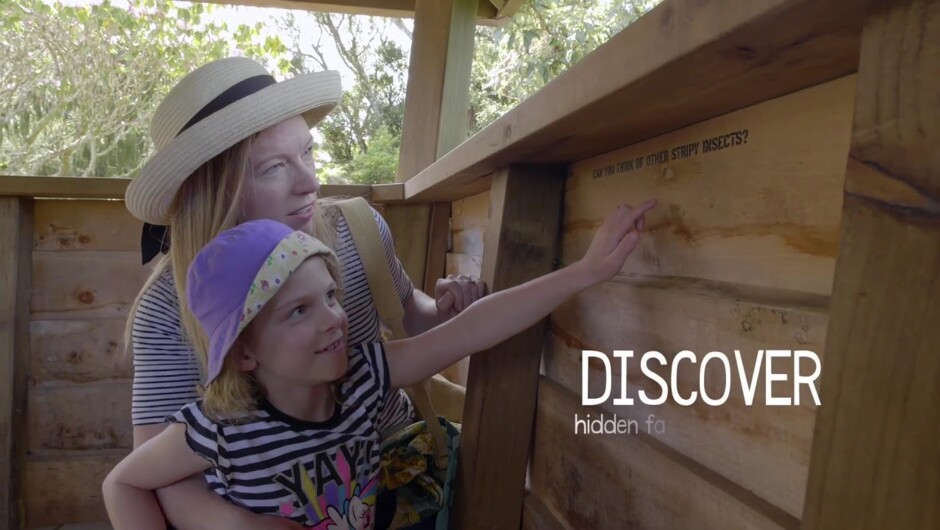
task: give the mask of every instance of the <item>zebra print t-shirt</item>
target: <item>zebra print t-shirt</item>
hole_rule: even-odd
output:
[[[316,529],[341,528],[372,529],[379,477],[380,443],[376,423],[390,382],[382,343],[356,345],[350,354],[348,378],[341,386],[332,417],[322,422],[309,422],[288,416],[269,403],[262,402],[259,409],[233,421],[217,422],[205,416],[198,402],[189,404],[168,419],[186,425],[186,442],[194,452],[208,460],[212,466],[204,473],[209,487],[226,500],[260,514],[279,515]]]
[[[134,316],[132,336],[134,356],[132,419],[135,426],[160,423],[183,406],[198,399],[197,386],[201,380],[201,372],[195,353],[186,339],[180,323],[179,302],[171,270],[167,270],[145,293]],[[378,315],[372,300],[360,257],[345,219],[339,214],[337,221],[334,250],[342,266],[343,306],[349,318],[348,344],[376,342],[380,335]],[[396,257],[389,229],[383,218],[373,210],[387,259],[390,265],[396,290],[403,303],[411,293],[413,285]],[[406,394],[401,390],[389,393],[379,425],[381,431],[413,421],[414,411]]]

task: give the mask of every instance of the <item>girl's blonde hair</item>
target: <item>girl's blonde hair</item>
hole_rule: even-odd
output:
[[[264,395],[264,391],[252,375],[243,371],[238,362],[251,340],[252,334],[259,320],[254,319],[237,338],[227,353],[220,374],[207,386],[199,386],[202,397],[202,409],[206,416],[216,421],[236,422],[242,418],[248,418],[245,414],[256,410],[258,398]],[[318,255],[307,259],[323,258],[329,272],[337,287],[337,299],[342,303],[342,291],[340,266],[334,255]],[[338,387],[333,395],[339,397]],[[343,379],[334,383],[339,386]]]
[[[251,143],[257,135],[252,135],[231,147],[202,165],[186,179],[175,196],[171,208],[169,229],[171,242],[169,253],[161,257],[131,307],[124,333],[125,352],[133,353],[133,329],[134,319],[143,297],[153,285],[168,269],[172,270],[177,295],[181,327],[184,337],[194,349],[203,375],[207,364],[208,340],[185,301],[187,271],[199,251],[217,235],[242,221],[241,199],[249,188],[252,174],[249,155]],[[315,208],[313,235],[333,249],[336,229],[324,220],[322,208]]]

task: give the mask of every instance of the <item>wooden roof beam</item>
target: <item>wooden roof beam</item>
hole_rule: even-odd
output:
[[[225,5],[238,5],[339,13],[392,17],[414,17],[416,0],[252,0],[196,0],[204,2]],[[523,0],[477,0],[477,10],[476,15],[478,23],[494,22],[511,16],[517,11]]]

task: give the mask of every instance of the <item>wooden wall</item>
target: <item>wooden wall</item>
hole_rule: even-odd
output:
[[[446,256],[445,275],[465,275],[481,277],[485,233],[490,224],[490,192],[486,191],[470,197],[452,202],[451,212],[451,242],[449,251]],[[466,387],[470,359],[466,358],[441,372],[446,378]]]
[[[29,367],[26,484],[26,520],[28,528],[107,520],[100,494],[100,484],[106,474],[132,447],[132,428],[130,419],[132,359],[124,354],[121,340],[128,311],[150,269],[141,267],[138,243],[142,224],[127,213],[122,200],[36,200],[34,215],[32,290],[30,322],[31,349]]]
[[[746,366],[753,366],[758,348],[807,349],[823,356],[830,293],[837,250],[843,185],[854,98],[854,76],[849,76],[704,122],[572,165],[566,187],[562,242],[563,264],[583,256],[594,230],[615,205],[657,196],[660,206],[647,218],[647,236],[617,277],[572,299],[553,314],[544,357],[529,487],[523,526],[534,526],[533,517],[572,528],[698,529],[755,528],[799,528],[802,515],[816,408],[804,388],[800,407],[765,407],[762,374],[754,406],[745,406],[739,385],[723,407],[708,407],[702,400],[686,408],[670,400],[662,406],[613,406],[612,398],[619,393],[619,361],[613,363],[614,393],[603,407],[581,407],[581,350],[633,349],[637,352],[628,369],[631,397],[641,389],[659,396],[659,387],[640,373],[639,356],[650,350],[662,352],[669,360],[682,349],[694,350],[700,361],[707,352],[741,350]],[[639,434],[607,435],[574,434],[574,414],[638,420]],[[698,367],[685,363],[679,371],[678,387],[683,395],[698,389]],[[590,364],[589,384],[593,397],[602,393],[606,375],[600,362]],[[712,396],[721,394],[725,382],[722,370],[708,370],[705,384]],[[664,421],[665,432],[646,433],[649,415]],[[722,149],[703,152],[704,139],[721,138]],[[792,381],[773,386],[775,395],[792,395]],[[775,372],[788,372],[789,366],[775,361]],[[455,218],[455,253],[460,225]],[[668,380],[668,367],[658,371]]]

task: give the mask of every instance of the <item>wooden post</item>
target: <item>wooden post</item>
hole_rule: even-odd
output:
[[[33,200],[29,198],[0,197],[0,281],[0,527],[13,529],[24,527],[25,512],[23,505],[25,466],[27,371],[29,355],[29,296],[31,283],[33,219]]]
[[[478,2],[474,0],[417,0],[415,6],[415,20],[402,132],[397,181],[405,182],[464,140],[466,135],[470,77],[473,55],[474,35]],[[441,221],[445,205],[434,205],[429,212],[427,205],[407,205],[389,205],[387,211],[393,211],[388,221],[397,240],[403,237],[425,241],[423,248],[412,244],[405,269],[416,286],[433,295],[433,283],[443,274],[446,249],[441,250]]]
[[[416,0],[415,19],[401,141],[397,181],[404,182],[428,166],[448,151],[463,141],[467,128],[467,113],[469,106],[469,85],[473,54],[475,20],[477,0]]]
[[[446,256],[448,251],[450,231],[451,203],[445,202],[436,202],[431,204],[427,253],[426,259],[425,274],[423,280],[424,291],[433,297],[437,279],[444,277],[446,265]]]
[[[817,417],[804,517],[804,529],[940,528],[940,354],[940,149],[940,110],[937,105],[940,88],[940,3],[924,0],[895,0],[875,3],[863,30],[851,148],[846,178],[840,246],[835,275],[821,387],[821,405]]]
[[[470,361],[452,527],[459,529],[518,529],[521,523],[526,469],[532,437],[542,346],[546,329],[544,321],[488,351],[475,355]],[[491,192],[492,221],[487,231],[481,275],[493,291],[505,289],[550,272],[555,263],[563,197],[565,171],[563,167],[511,167],[497,172],[493,178]]]

